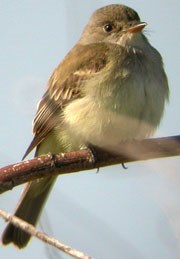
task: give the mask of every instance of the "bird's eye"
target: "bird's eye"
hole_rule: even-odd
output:
[[[111,32],[113,29],[113,25],[109,23],[108,23],[106,24],[105,24],[103,29],[104,29],[105,32]]]

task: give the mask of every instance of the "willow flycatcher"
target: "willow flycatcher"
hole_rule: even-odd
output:
[[[24,157],[36,147],[36,157],[49,152],[54,153],[73,151],[89,145],[94,145],[118,153],[118,146],[121,141],[149,137],[158,126],[162,117],[166,100],[169,94],[167,78],[163,66],[161,55],[149,42],[142,31],[147,23],[141,21],[136,11],[124,5],[109,5],[95,11],[85,29],[80,39],[74,47],[55,70],[49,80],[47,89],[39,105],[34,121],[34,138],[26,152]],[[34,225],[35,225],[51,189],[57,177],[50,177],[34,181],[27,184],[15,211],[15,215]],[[4,232],[2,240],[5,245],[12,242],[20,248],[26,246],[31,236],[9,223]]]

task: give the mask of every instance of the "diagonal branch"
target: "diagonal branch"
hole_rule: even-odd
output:
[[[18,227],[25,231],[31,235],[36,237],[46,243],[52,246],[69,255],[77,259],[90,259],[93,257],[91,257],[64,244],[63,244],[56,239],[52,237],[51,237],[44,233],[37,230],[36,229],[34,226],[19,218],[13,215],[9,214],[2,210],[0,210],[0,217],[9,222],[10,222],[17,227]]]
[[[0,169],[0,193],[2,193],[13,188],[18,185],[40,178],[54,175],[71,173],[81,171],[113,165],[117,164],[143,160],[153,159],[165,157],[176,156],[180,156],[180,136],[171,136],[173,137],[168,137],[152,139],[139,140],[128,142],[123,142],[119,147],[119,155],[115,155],[113,154],[98,148],[89,149],[85,149],[74,152],[64,153],[53,155],[50,154],[41,156],[41,157],[21,162],[16,164],[10,165]]]

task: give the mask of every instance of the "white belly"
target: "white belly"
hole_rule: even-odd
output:
[[[113,151],[118,152],[118,147],[120,142],[130,139],[138,138],[144,138],[148,136],[153,133],[154,129],[152,126],[135,118],[131,118],[121,114],[111,111],[109,111],[102,107],[98,107],[96,103],[88,98],[81,98],[83,99],[76,100],[71,103],[65,108],[64,112],[65,130],[72,142],[84,143],[84,144],[88,143]]]

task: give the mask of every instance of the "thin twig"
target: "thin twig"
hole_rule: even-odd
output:
[[[0,209],[0,216],[6,221],[10,222],[17,227],[21,228],[23,230],[33,236],[52,246],[69,255],[77,259],[92,259],[92,257],[91,257],[64,244],[63,244],[56,239],[52,237],[51,237],[44,233],[37,230],[34,226],[15,216],[13,216],[4,211]]]

